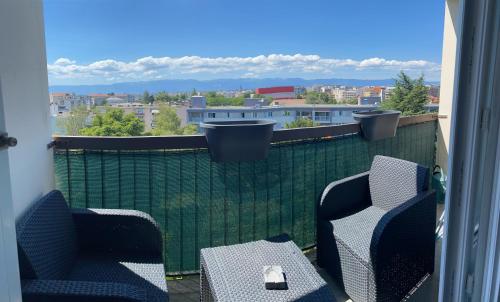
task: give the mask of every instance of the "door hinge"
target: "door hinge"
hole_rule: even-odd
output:
[[[13,137],[9,137],[7,133],[3,132],[1,133],[0,134],[0,150],[5,149],[11,147],[13,147],[17,145],[17,139]]]

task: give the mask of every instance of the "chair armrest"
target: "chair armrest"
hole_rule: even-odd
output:
[[[24,302],[61,302],[65,301],[80,302],[88,301],[111,302],[126,301],[135,302],[146,301],[146,296],[143,290],[131,285],[121,283],[101,282],[76,281],[58,280],[43,280],[36,279],[32,280],[22,280],[22,294]]]
[[[434,189],[419,193],[418,195],[386,213],[380,220],[374,230],[370,247],[370,254],[376,282],[387,282],[388,278],[393,283],[411,284],[420,280],[410,281],[410,278],[421,276],[427,273],[432,273],[434,269],[435,237],[434,231],[436,224],[436,201]],[[378,284],[382,288],[390,288],[387,284]]]
[[[362,209],[370,205],[371,203],[368,178],[370,172],[365,172],[330,183],[324,190],[318,204],[317,211],[318,219],[327,220],[329,221],[340,218]]]
[[[162,256],[162,235],[158,225],[151,216],[143,212],[132,210],[104,209],[72,209],[72,214],[76,228],[79,243],[81,250],[120,252],[137,252],[158,255]]]

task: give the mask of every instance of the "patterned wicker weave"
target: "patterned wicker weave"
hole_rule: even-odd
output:
[[[23,301],[168,301],[168,296],[162,258],[162,248],[161,234],[157,226],[149,215],[136,211],[77,209],[70,211],[60,191],[53,191],[41,199],[22,216],[17,223],[18,246],[23,297]]]
[[[373,205],[385,210],[390,210],[413,197],[419,192],[427,190],[429,181],[428,179],[429,171],[428,169],[417,164],[404,160],[392,160],[388,157],[378,155],[374,159],[369,175],[369,185],[371,197]]]
[[[436,120],[398,128],[396,136],[392,138],[369,142],[357,134],[328,138],[272,144],[268,159],[243,162],[218,163],[211,161],[208,149],[156,150],[127,150],[55,149],[55,165],[56,187],[62,191],[71,208],[133,209],[148,213],[158,222],[164,235],[163,248],[167,274],[172,275],[199,272],[199,249],[218,246],[249,242],[287,233],[300,248],[307,248],[316,244],[316,228],[315,201],[328,183],[369,170],[374,155],[380,154],[408,160],[430,167],[434,165],[436,134]],[[347,209],[352,210],[351,200],[346,199]]]
[[[277,240],[270,241],[262,240],[253,242],[222,247],[201,249],[201,272],[200,276],[201,292],[201,301],[207,301],[213,300],[218,301],[335,301],[326,283],[317,273],[314,268],[298,247],[286,237],[282,237]],[[261,269],[265,265],[279,265],[283,267],[288,287],[288,290],[266,290]]]
[[[331,183],[325,190],[318,205],[318,264],[326,269],[341,285],[347,294],[355,301],[400,301],[428,273],[434,273],[434,231],[436,215],[435,193],[427,190],[427,181],[428,169],[410,162],[383,156],[376,156],[369,172]],[[352,208],[347,208],[350,201]]]

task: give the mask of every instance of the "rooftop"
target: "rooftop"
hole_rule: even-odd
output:
[[[372,109],[379,107],[375,105],[358,105],[338,104],[334,105],[322,104],[306,104],[294,106],[283,106],[279,105],[269,106],[254,107],[236,106],[221,106],[201,108],[188,108],[189,111],[233,111],[258,111],[281,110],[290,110],[313,109],[328,109],[351,110]]]

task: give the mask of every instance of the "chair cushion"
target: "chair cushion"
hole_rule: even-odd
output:
[[[16,228],[19,258],[21,278],[40,279],[61,279],[70,271],[76,258],[78,246],[77,247],[76,231],[69,208],[61,192],[57,191],[52,191],[46,195],[32,206],[27,211],[16,223]]]
[[[139,256],[122,256],[114,254],[96,253],[81,253],[78,257],[73,269],[67,277],[68,280],[77,281],[110,282],[122,283],[132,285],[145,290],[146,291],[147,301],[168,301],[167,288],[163,263],[161,257],[152,261],[151,255]]]
[[[370,193],[373,205],[388,211],[396,207],[415,196],[420,192],[427,190],[429,170],[425,167],[413,162],[403,160],[384,156],[376,155],[373,160],[369,176],[369,183]]]
[[[363,262],[367,265],[370,261],[370,245],[374,229],[379,221],[386,212],[386,211],[374,206],[371,206],[361,211],[349,216],[339,219],[330,221],[333,226],[333,234],[335,237],[336,241],[340,242],[345,248],[349,249],[354,256],[359,260]]]

